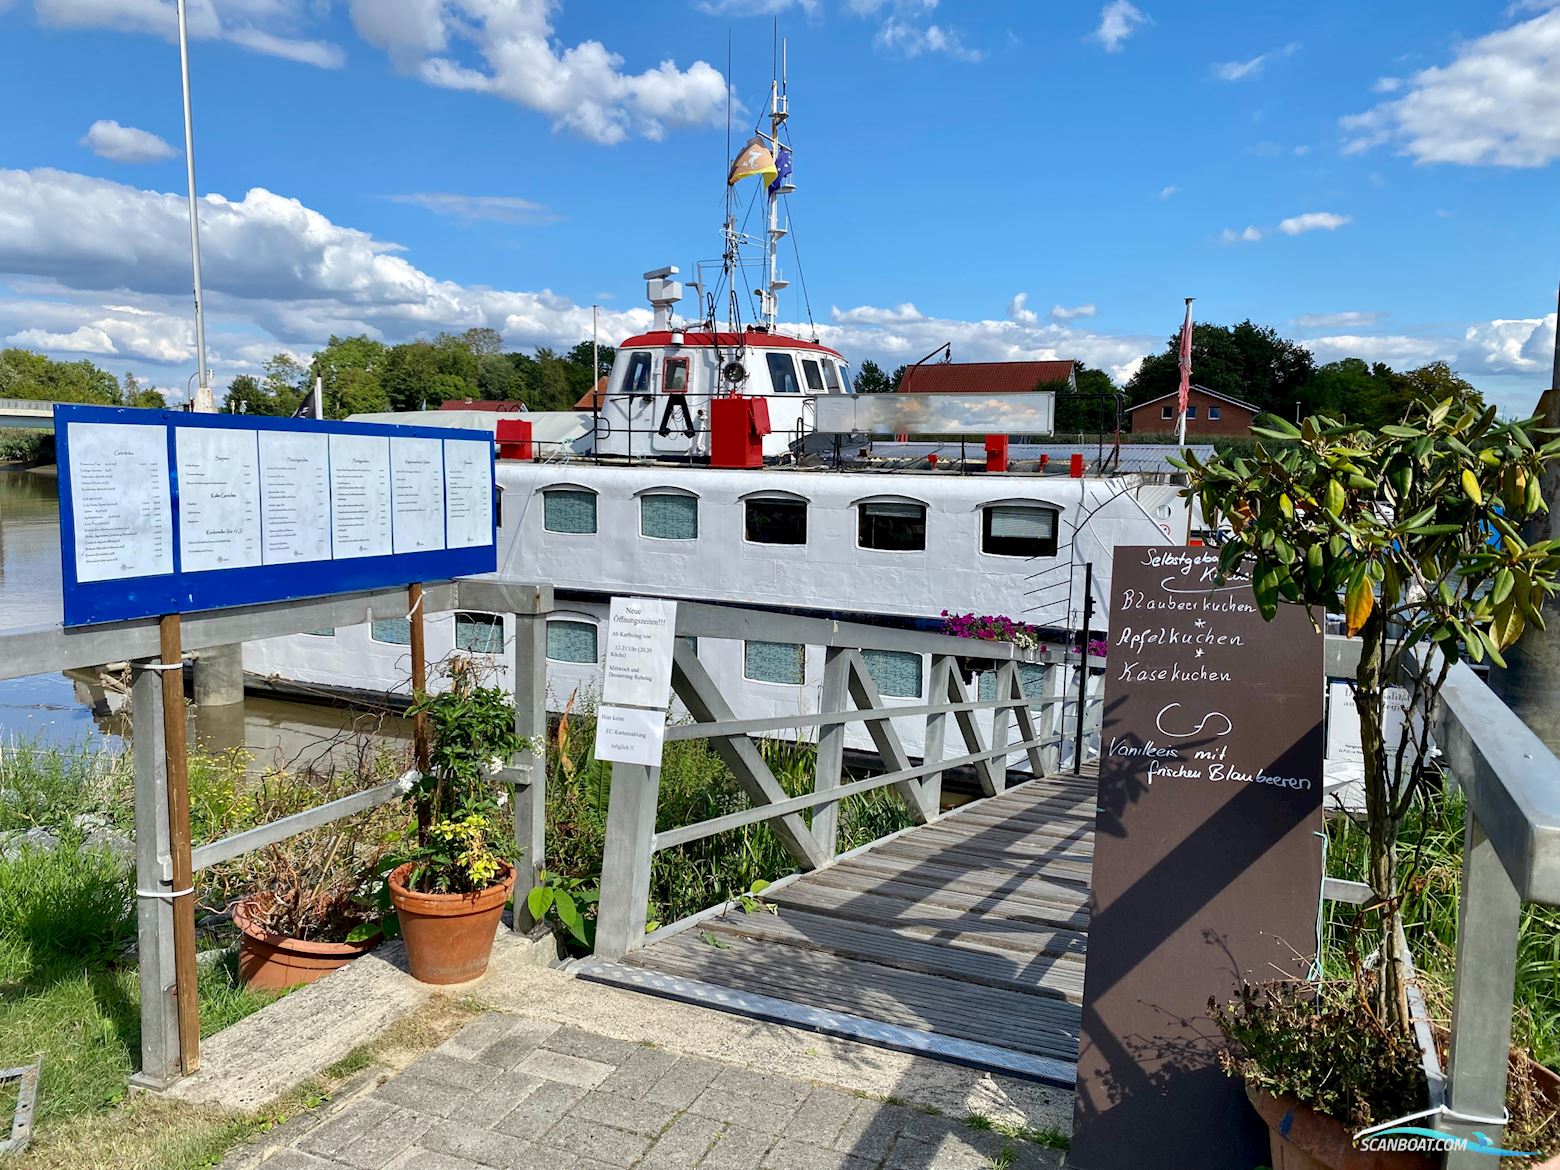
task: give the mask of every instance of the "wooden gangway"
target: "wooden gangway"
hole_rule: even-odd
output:
[[[1095,797],[1095,778],[1068,774],[1024,782],[765,891],[762,908],[734,906],[628,953],[620,963],[585,962],[577,970],[588,978],[1054,1083],[1071,1085],[1076,1062],[1086,943]]]

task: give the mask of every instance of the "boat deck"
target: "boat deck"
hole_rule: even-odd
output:
[[[618,965],[587,961],[577,969],[582,976],[789,1024],[1067,1086],[1075,1074],[1089,913],[1096,778],[1066,774],[1032,780],[889,838],[764,893],[764,909],[730,910],[633,951]]]

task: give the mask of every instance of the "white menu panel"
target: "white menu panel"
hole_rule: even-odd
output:
[[[164,425],[71,423],[67,425],[76,577],[80,583],[165,574],[173,572],[172,516],[167,453],[167,430]]]
[[[665,711],[670,701],[670,685],[675,634],[677,602],[671,600],[613,597],[610,606],[604,682],[600,703],[615,706],[641,706]]]
[[[334,434],[330,434],[332,541],[335,559],[390,555],[392,551],[390,510],[391,498],[388,437]]]
[[[492,489],[492,451],[490,443],[467,440],[444,440],[445,484],[448,520],[446,544],[450,548],[482,547],[493,544]]]
[[[443,550],[444,546],[445,506],[444,475],[441,440],[432,438],[392,438],[390,442],[393,510],[393,544],[395,554]]]
[[[262,430],[258,432],[264,563],[270,565],[329,559],[331,555],[330,460],[328,436],[318,433]]]
[[[256,566],[261,563],[260,495],[258,450],[253,432],[199,427],[180,427],[175,434],[175,452],[179,487],[180,565],[185,573]]]

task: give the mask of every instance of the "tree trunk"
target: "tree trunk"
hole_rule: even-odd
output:
[[[1397,886],[1398,862],[1396,849],[1399,824],[1394,812],[1394,790],[1392,762],[1384,740],[1384,685],[1381,670],[1387,623],[1379,608],[1373,610],[1361,630],[1362,652],[1356,675],[1356,703],[1359,716],[1364,761],[1368,850],[1368,879],[1377,908],[1377,943],[1381,975],[1377,991],[1377,1015],[1385,1027],[1404,1032],[1408,1027],[1406,980],[1395,942],[1400,915]]]

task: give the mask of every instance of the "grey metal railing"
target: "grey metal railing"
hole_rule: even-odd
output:
[[[1510,710],[1464,662],[1451,666],[1438,707],[1431,715],[1432,740],[1447,771],[1465,794],[1466,814],[1445,1109],[1437,1128],[1463,1140],[1480,1130],[1499,1145],[1505,1106],[1521,907],[1524,902],[1560,906],[1560,759]],[[1327,638],[1327,672],[1330,677],[1352,678],[1359,655],[1358,644],[1342,638]],[[1449,1170],[1477,1170],[1488,1165],[1488,1156],[1471,1150],[1450,1150],[1445,1161]]]
[[[66,630],[55,624],[0,631],[0,680],[129,661],[132,676],[135,860],[140,973],[141,1067],[132,1082],[146,1088],[165,1088],[180,1075],[181,1061],[174,969],[172,873],[158,623],[156,618]],[[552,587],[488,576],[430,585],[424,590],[423,611],[433,613],[464,609],[515,616],[513,650],[517,731],[534,744],[546,736],[545,617],[552,608]],[[407,590],[396,588],[185,615],[182,625],[185,652],[407,615]],[[416,773],[194,849],[192,866],[197,871],[398,798]],[[516,878],[515,929],[530,929],[524,900],[544,859],[545,756],[523,751],[499,777],[512,787],[516,842],[524,853]]]
[[[706,739],[750,798],[750,807],[700,822],[656,831],[659,768],[613,763],[595,955],[614,960],[645,944],[652,859],[657,852],[752,824],[769,824],[799,870],[814,871],[836,860],[840,802],[847,797],[891,787],[918,825],[938,819],[943,773],[969,767],[984,796],[1004,790],[1011,758],[1018,756],[1031,776],[1057,772],[1065,742],[1077,727],[1065,715],[1079,700],[1062,683],[1067,655],[918,631],[833,621],[731,607],[683,603],[678,607],[677,632],[684,637],[781,642],[824,649],[824,671],[817,710],[757,718],[738,718],[689,645],[679,638],[673,658],[673,690],[693,718],[666,729],[667,740]],[[930,657],[926,702],[900,705],[885,703],[862,655],[872,649]],[[816,728],[817,750],[811,792],[788,795],[768,765],[754,737],[794,738]],[[844,765],[847,727],[864,724],[882,769],[860,779],[846,779]],[[914,763],[893,721],[924,719],[921,759]],[[994,698],[972,698],[965,667],[995,671]],[[1049,668],[1040,694],[1026,697],[1018,669],[1025,662]],[[1100,705],[1092,694],[1084,706],[1096,732]],[[654,938],[683,929],[702,914],[658,929]],[[962,740],[964,752],[949,756],[950,729]],[[982,711],[992,712],[989,736],[975,716]]]

